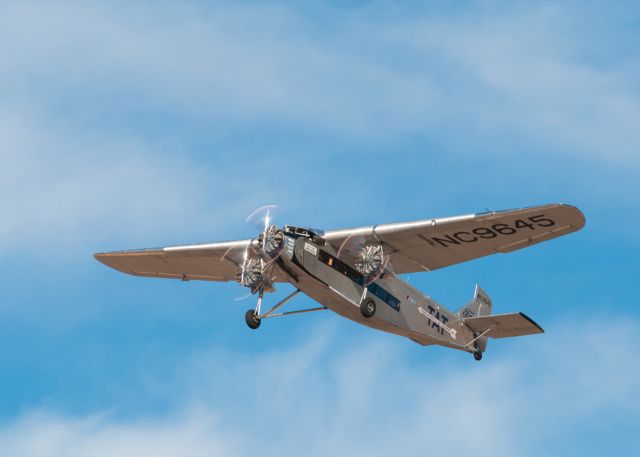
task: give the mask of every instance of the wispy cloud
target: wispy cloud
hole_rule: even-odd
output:
[[[581,58],[595,49],[589,21],[575,22],[572,7],[547,3],[503,8],[473,4],[465,15],[427,8],[405,11],[382,2],[359,8],[358,14],[326,7],[314,11],[332,23],[329,29],[320,26],[310,13],[284,3],[277,6],[224,4],[216,6],[165,4],[151,11],[130,6],[123,8],[104,3],[50,5],[4,7],[5,49],[11,71],[4,75],[5,84],[22,86],[55,99],[64,91],[78,90],[78,97],[65,107],[106,116],[109,123],[118,125],[117,115],[129,116],[114,101],[127,99],[144,112],[171,112],[194,121],[227,126],[274,124],[374,142],[384,138],[419,134],[430,138],[446,136],[452,142],[464,141],[498,145],[513,137],[546,151],[633,163],[640,140],[634,127],[640,114],[640,98],[634,81],[627,76],[639,64],[632,54],[617,53],[613,61]],[[613,44],[625,39],[613,21],[600,30]],[[594,21],[600,13],[596,7],[579,8]]]
[[[5,250],[11,247],[21,249],[27,245],[38,247],[74,244],[79,247],[92,235],[102,239],[106,236],[117,237],[116,226],[126,227],[129,233],[141,233],[155,227],[177,228],[193,216],[200,201],[196,197],[196,184],[203,176],[186,161],[168,161],[149,152],[144,145],[131,141],[107,140],[97,137],[66,135],[42,125],[34,125],[32,120],[11,118],[6,112],[0,130],[0,144],[3,165],[0,171],[0,208],[7,217],[0,228],[0,246]]]
[[[249,211],[268,200],[296,204],[294,199],[284,197],[278,188],[269,184],[282,171],[275,169],[268,174],[246,173],[246,164],[233,158],[218,157],[216,166],[202,168],[196,158],[180,152],[180,146],[166,146],[129,135],[115,135],[111,138],[104,132],[77,132],[49,125],[34,112],[9,112],[0,108],[0,210],[6,216],[0,227],[0,250],[40,250],[46,247],[49,253],[59,250],[107,248],[115,243],[138,243],[168,242],[189,242],[184,234],[205,237],[201,241],[229,236],[229,227],[239,227]],[[253,161],[256,167],[260,166],[260,158]]]
[[[33,1],[0,4],[0,162],[0,250],[6,270],[3,304],[34,316],[37,326],[26,327],[6,313],[8,382],[48,382],[63,365],[72,372],[55,380],[73,386],[16,393],[10,384],[4,391],[14,402],[2,412],[29,409],[21,418],[9,417],[0,427],[1,453],[20,456],[193,455],[421,455],[551,455],[570,445],[576,454],[631,453],[614,434],[640,423],[640,405],[634,391],[640,380],[634,349],[640,324],[633,318],[602,316],[593,299],[587,300],[590,318],[577,308],[542,337],[493,343],[481,365],[459,354],[404,345],[385,336],[302,328],[305,335],[289,350],[212,348],[176,365],[174,376],[156,376],[150,359],[162,358],[163,375],[168,364],[207,341],[207,320],[220,316],[175,305],[179,301],[205,302],[195,284],[161,303],[135,288],[113,293],[105,312],[82,330],[62,324],[73,312],[70,300],[85,311],[108,288],[90,291],[74,279],[96,249],[112,249],[256,235],[251,227],[238,231],[248,211],[272,201],[297,214],[286,222],[333,227],[354,223],[377,223],[412,217],[442,216],[497,201],[561,194],[578,169],[589,189],[589,199],[612,209],[590,212],[590,227],[601,227],[602,255],[590,256],[574,285],[580,287],[606,264],[611,267],[596,280],[609,282],[635,234],[630,213],[618,228],[609,223],[636,204],[626,186],[638,165],[640,102],[635,44],[638,34],[619,14],[601,15],[598,6],[576,3],[468,2],[468,10],[422,4],[408,8],[388,2],[358,2],[356,7],[330,6],[301,7],[298,2],[250,3],[149,2],[142,4]],[[536,162],[556,165],[548,157],[581,158],[607,163],[613,171],[603,180],[589,167],[566,166],[534,177],[514,172],[524,165],[513,157],[524,151]],[[62,268],[47,283],[30,268],[15,267],[27,252],[42,252],[57,269],[61,253],[75,250],[83,257],[72,269]],[[166,416],[116,408],[120,390],[174,406]],[[110,411],[73,415],[68,412],[126,371],[129,377],[96,403]],[[498,270],[491,270],[494,281],[522,284],[529,269]],[[582,245],[558,253],[579,260],[594,247]],[[457,285],[439,275],[430,278],[450,296]],[[527,266],[548,279],[547,258]],[[62,355],[66,362],[37,370],[32,366]],[[32,408],[48,395],[54,395],[53,408]],[[142,356],[124,357],[130,346],[139,343]],[[166,313],[156,330],[148,312]],[[81,376],[94,356],[97,375]],[[218,305],[233,298],[221,288],[215,299]],[[63,346],[50,336],[51,330],[66,334]],[[143,354],[155,337],[165,344]],[[615,427],[610,435],[594,432],[606,424]],[[405,140],[411,144],[410,158],[401,154]],[[579,234],[591,244],[597,230]],[[618,295],[632,302],[628,290],[619,288]],[[483,188],[500,187],[489,199]],[[244,348],[260,344],[237,338]]]
[[[202,456],[225,456],[238,455],[236,447],[240,440],[224,429],[219,420],[203,412],[190,414],[189,416],[166,421],[146,421],[135,424],[119,424],[109,422],[105,417],[99,416],[76,419],[64,418],[42,414],[34,414],[6,429],[0,435],[0,441],[6,455],[25,457],[29,456],[36,457],[61,456],[70,457],[104,457],[116,455],[129,456],[152,455],[162,457],[185,455],[197,457]]]
[[[514,149],[576,157],[592,157],[636,167],[640,102],[636,80],[629,76],[639,62],[622,48],[606,60],[588,26],[599,13],[596,7],[581,8],[586,19],[576,23],[571,7],[547,3],[533,6],[519,3],[496,14],[497,5],[472,4],[464,15],[442,8],[403,9],[380,1],[358,7],[357,12],[325,6],[310,12],[294,5],[165,3],[158,7],[118,6],[108,2],[8,3],[1,5],[3,71],[0,75],[0,149],[2,156],[0,208],[9,216],[0,228],[0,246],[87,237],[114,240],[123,226],[131,239],[136,232],[165,243],[165,235],[148,236],[189,227],[204,227],[193,235],[219,237],[224,223],[240,221],[249,210],[272,200],[303,212],[301,190],[342,168],[342,147],[324,150],[321,158],[313,142],[294,139],[302,130],[341,144],[356,141],[363,165],[345,167],[362,173],[340,172],[341,191],[322,192],[329,209],[348,194],[354,207],[363,205],[372,192],[361,190],[379,170],[371,145],[415,135],[471,153],[478,148],[495,159]],[[616,19],[602,24],[601,33],[615,45],[631,31],[616,31]],[[290,144],[280,152],[265,132],[277,127]],[[597,53],[597,59],[582,58],[587,53]],[[376,198],[389,194],[387,187]]]
[[[635,319],[617,317],[604,328],[600,320],[590,320],[586,326],[574,327],[571,319],[560,319],[547,335],[521,341],[493,342],[487,356],[479,365],[472,360],[455,366],[455,353],[439,360],[430,355],[427,362],[412,360],[411,351],[400,350],[382,337],[366,337],[355,346],[344,347],[332,338],[330,329],[320,329],[304,344],[290,350],[257,356],[245,353],[203,353],[186,362],[175,379],[182,388],[167,387],[167,394],[180,392],[179,410],[162,418],[123,420],[108,414],[77,418],[41,413],[30,414],[1,428],[0,443],[8,455],[47,456],[159,455],[254,455],[258,446],[262,455],[333,455],[422,455],[426,452],[459,455],[500,456],[554,454],[562,447],[567,434],[585,436],[604,416],[612,424],[631,423],[640,419],[640,404],[633,391],[640,380],[640,371],[628,362],[634,360],[633,343],[640,327]],[[574,443],[574,452],[595,456],[604,449],[616,450],[617,455],[634,455],[611,438],[591,435],[583,444]],[[419,348],[421,352],[438,350]]]

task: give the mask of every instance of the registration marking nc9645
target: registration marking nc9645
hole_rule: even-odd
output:
[[[448,247],[451,245],[459,245],[462,243],[474,243],[482,239],[490,239],[505,236],[513,235],[521,231],[535,231],[541,228],[545,228],[555,226],[556,222],[542,214],[523,219],[516,219],[512,224],[502,223],[497,223],[487,227],[479,227],[469,231],[459,231],[439,237],[431,237],[432,241],[444,247]]]

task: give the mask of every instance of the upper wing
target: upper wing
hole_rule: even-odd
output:
[[[359,239],[366,243],[381,242],[385,253],[389,254],[393,271],[398,274],[432,270],[496,253],[506,253],[579,230],[585,225],[585,217],[576,207],[560,204],[546,205],[512,210],[465,215],[456,217],[426,220],[408,223],[389,224],[325,232],[324,238],[333,246],[348,256],[356,256],[356,245],[348,240]]]
[[[511,314],[492,315],[477,317],[463,319],[464,323],[476,333],[480,334],[486,332],[486,335],[493,338],[502,338],[528,335],[540,333],[544,333],[544,330],[536,323],[523,313],[509,313]]]
[[[95,258],[104,264],[115,269],[131,275],[189,280],[231,281],[236,280],[236,273],[243,260],[245,250],[252,247],[253,240],[242,240],[207,244],[179,246],[129,251],[121,251],[95,254]]]

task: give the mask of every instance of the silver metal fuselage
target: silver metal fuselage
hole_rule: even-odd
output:
[[[353,267],[338,257],[332,246],[309,237],[286,234],[284,250],[278,260],[279,265],[294,286],[324,306],[342,316],[361,324],[383,331],[407,337],[422,345],[440,345],[471,352],[467,344],[476,337],[466,326],[460,324],[460,316],[454,314],[395,275],[384,273],[373,281],[364,279]],[[366,300],[375,300],[376,310],[374,317],[367,318],[360,312],[360,304]]]

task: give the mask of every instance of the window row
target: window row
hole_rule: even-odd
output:
[[[331,267],[356,283],[362,287],[366,287],[370,292],[393,308],[399,310],[400,301],[386,290],[374,282],[367,284],[366,277],[339,259],[319,249],[318,259],[323,263]]]

